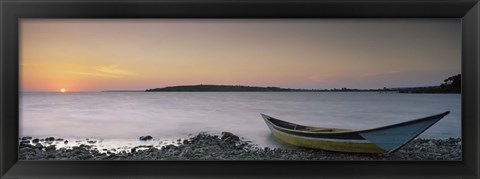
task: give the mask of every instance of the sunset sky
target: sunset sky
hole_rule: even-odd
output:
[[[373,88],[439,85],[445,78],[461,73],[461,19],[312,19],[308,20],[256,19],[247,20],[235,19],[132,19],[128,20],[98,19],[85,20],[61,19],[21,19],[20,24],[20,67],[21,89],[25,91],[60,91],[63,87],[68,91],[136,90],[177,85],[204,84],[217,84],[263,86],[275,86],[289,88],[314,88],[319,89],[342,88]]]

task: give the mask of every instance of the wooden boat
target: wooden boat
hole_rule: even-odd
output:
[[[404,145],[412,140],[437,122],[449,113],[447,110],[446,112],[422,118],[386,126],[364,130],[355,130],[332,128],[326,128],[306,126],[296,124],[284,121],[262,114],[261,115],[269,128],[275,137],[284,142],[292,145],[309,148],[345,152],[370,153],[390,153],[396,151]]]

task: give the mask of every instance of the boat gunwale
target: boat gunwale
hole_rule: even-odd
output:
[[[274,123],[267,118],[270,118],[284,122],[291,123],[289,124],[300,125],[298,124],[289,122],[282,120],[260,113],[266,122],[267,121],[272,125],[279,128],[289,131],[293,132],[311,134],[339,134],[358,133],[367,132],[384,129],[399,126],[417,122],[426,120],[437,119],[438,117],[438,120],[444,117],[450,113],[450,111],[446,111],[446,112],[441,113],[421,118],[411,120],[394,124],[368,129],[339,132],[324,132],[306,131],[289,129],[284,127],[279,126]],[[308,126],[304,126],[307,127],[311,127],[316,128],[318,127]],[[343,129],[346,130],[350,130],[348,129]],[[305,125],[301,125],[299,126],[303,126]]]

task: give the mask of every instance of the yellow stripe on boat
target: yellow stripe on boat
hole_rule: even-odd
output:
[[[361,142],[345,141],[338,140],[338,141],[326,139],[316,138],[311,138],[291,135],[277,130],[272,130],[272,134],[278,139],[286,143],[297,146],[302,147],[308,148],[325,150],[332,151],[349,152],[362,153],[382,153],[386,152],[386,151],[374,144],[370,142],[366,141]]]

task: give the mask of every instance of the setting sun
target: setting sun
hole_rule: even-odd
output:
[[[66,89],[65,88],[61,88],[60,91],[60,92],[65,93],[66,91]]]

